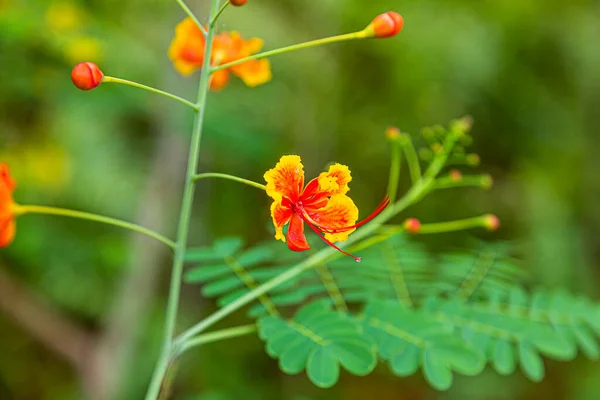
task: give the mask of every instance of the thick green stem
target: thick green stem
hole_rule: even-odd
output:
[[[362,31],[325,38],[316,40],[293,45],[277,49],[259,53],[228,63],[213,67],[211,72],[229,68],[234,66],[251,60],[268,57],[302,49],[314,47],[322,45],[350,40],[368,38],[368,33],[364,30]]]
[[[175,242],[156,232],[138,225],[128,222],[109,217],[91,213],[67,209],[37,205],[13,205],[13,212],[17,215],[30,213],[62,216],[98,222],[123,228],[140,233],[153,238],[172,248],[175,248]]]
[[[194,176],[192,180],[196,181],[207,178],[220,178],[234,181],[238,182],[264,190],[266,190],[266,186],[256,182],[242,178],[232,175],[220,173],[202,173]]]
[[[145,400],[155,400],[159,396],[162,382],[174,352],[173,341],[179,301],[184,260],[187,243],[195,187],[194,182],[198,162],[207,94],[209,89],[210,67],[210,56],[212,49],[213,36],[215,31],[214,26],[209,26],[206,43],[204,61],[199,86],[197,104],[199,105],[195,117],[189,152],[187,170],[177,233],[177,238],[173,263],[164,335],[161,354],[157,364]],[[211,0],[211,17],[218,7],[219,0]]]
[[[126,85],[134,87],[167,97],[168,98],[178,101],[190,107],[195,110],[199,109],[197,105],[187,100],[173,94],[148,86],[127,80],[108,76],[104,76],[102,83],[117,83]]]

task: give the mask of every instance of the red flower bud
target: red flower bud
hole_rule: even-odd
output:
[[[405,221],[403,225],[405,229],[408,233],[417,233],[419,232],[421,228],[421,224],[419,220],[415,218],[410,218]]]
[[[376,16],[366,29],[366,31],[369,37],[381,38],[385,38],[394,36],[402,30],[404,22],[403,17],[399,14],[395,12],[387,12]]]
[[[234,6],[241,6],[247,3],[247,0],[230,0],[230,3]]]
[[[500,226],[500,222],[499,218],[495,215],[491,214],[486,214],[484,222],[484,226],[487,230],[492,231],[493,231],[497,230]]]
[[[102,72],[95,63],[87,62],[83,62],[76,65],[73,69],[71,75],[72,81],[76,87],[82,90],[90,90],[100,85],[102,81],[104,76]]]

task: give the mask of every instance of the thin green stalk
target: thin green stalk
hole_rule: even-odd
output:
[[[339,312],[346,313],[348,312],[348,308],[340,289],[336,282],[334,277],[326,263],[320,263],[316,265],[315,270],[319,276],[335,307]]]
[[[182,344],[178,349],[178,356],[191,348],[203,345],[208,343],[243,336],[257,332],[258,328],[256,324],[245,325],[211,332],[191,338]]]
[[[251,291],[255,289],[259,286],[255,279],[251,275],[234,257],[229,256],[225,258],[226,264],[230,267],[237,276],[246,286]],[[280,314],[276,307],[269,297],[265,293],[258,298],[261,303],[270,315],[276,316],[280,316]]]
[[[482,283],[496,261],[496,253],[490,250],[482,252],[468,275],[466,276],[456,294],[459,299],[464,300],[468,300]]]
[[[206,100],[209,87],[210,69],[210,56],[212,49],[212,44],[215,31],[214,26],[209,26],[206,43],[203,63],[199,86],[197,102],[200,106],[196,112],[189,151],[187,171],[177,232],[177,237],[171,279],[164,334],[161,354],[157,363],[145,400],[155,400],[159,396],[161,385],[174,350],[173,345],[173,338],[175,329],[181,286],[184,259],[187,243],[195,187],[193,178],[196,174],[203,126],[203,122],[206,106]],[[218,7],[219,0],[211,0],[211,16]]]
[[[449,176],[443,177],[437,180],[435,185],[435,189],[442,189],[462,187],[472,187],[489,188],[492,184],[492,180],[489,175],[483,174],[485,175],[480,175],[462,176],[458,180],[450,178]]]
[[[486,215],[451,221],[435,223],[422,224],[417,234],[435,234],[453,232],[475,228],[485,228],[490,214],[486,214]],[[382,234],[388,235],[392,235],[403,232],[405,228],[399,225],[400,226],[384,226],[381,228]]]
[[[180,6],[183,10],[193,21],[201,31],[206,38],[208,35],[206,28],[202,25],[194,14],[184,2],[183,0],[176,0],[176,1]]]
[[[138,88],[157,94],[161,95],[180,102],[190,107],[195,110],[199,109],[197,105],[187,100],[180,97],[164,91],[138,83],[123,79],[108,76],[104,76],[102,82],[105,83],[117,83],[126,85]]]
[[[266,186],[256,182],[242,178],[232,175],[220,173],[202,173],[196,175],[192,178],[194,182],[206,178],[220,178],[234,181],[238,182],[264,190],[266,190]]]
[[[227,7],[230,3],[229,0],[227,0],[211,20],[210,24],[213,26],[215,25],[219,17]]]
[[[406,156],[410,174],[413,184],[417,182],[421,179],[421,170],[419,160],[413,144],[412,140],[409,135],[403,133],[400,142]]]
[[[394,250],[388,242],[384,242],[382,246],[380,247],[383,258],[387,261],[386,263],[392,284],[394,290],[399,302],[408,308],[413,308],[414,305],[405,279],[403,269],[401,264],[397,257],[395,257]]]
[[[17,215],[30,213],[62,216],[98,222],[123,228],[140,233],[155,239],[163,243],[171,248],[175,248],[176,243],[164,236],[156,232],[138,225],[128,222],[96,214],[85,212],[54,207],[37,205],[15,205],[13,208],[13,212]]]
[[[391,204],[396,200],[396,196],[398,191],[398,187],[401,169],[401,165],[402,155],[400,145],[397,140],[393,140],[395,141],[391,141],[391,161],[387,193]]]
[[[334,36],[302,43],[259,53],[228,63],[213,67],[211,71],[214,72],[219,70],[226,69],[251,60],[268,57],[293,51],[333,43],[357,39],[367,38],[368,36],[367,31],[362,31]]]

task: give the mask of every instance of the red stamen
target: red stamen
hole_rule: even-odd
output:
[[[390,201],[388,196],[386,195],[382,201],[377,207],[369,216],[358,223],[350,226],[337,228],[314,224],[318,227],[324,232],[329,233],[337,233],[346,231],[357,228],[365,224],[370,221],[378,215],[389,205]]]
[[[301,215],[299,215],[316,234],[327,244],[331,247],[337,250],[343,254],[351,257],[357,262],[361,262],[363,258],[355,256],[341,249],[323,236],[323,234],[314,226]]]

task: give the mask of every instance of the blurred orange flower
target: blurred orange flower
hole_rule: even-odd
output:
[[[358,216],[358,209],[351,199],[346,194],[349,190],[348,184],[352,178],[348,167],[337,163],[304,186],[304,172],[300,157],[296,155],[287,155],[282,157],[275,167],[265,173],[264,178],[267,182],[266,189],[267,194],[274,199],[271,209],[271,214],[276,231],[275,238],[286,242],[286,238],[283,234],[283,227],[289,223],[287,236],[288,247],[294,251],[304,251],[310,248],[304,234],[304,222],[330,246],[358,261],[361,259],[345,252],[332,242],[343,241],[358,227],[371,220],[382,211],[389,203],[387,196],[372,214],[363,221],[356,223]]]
[[[0,163],[0,247],[6,247],[11,243],[15,235],[16,227],[14,212],[14,203],[12,195],[16,185],[10,174],[8,165],[4,163]]]
[[[169,50],[169,56],[173,63],[176,70],[182,75],[188,76],[203,65],[206,40],[202,32],[191,18],[186,18],[175,28],[175,37],[171,43]],[[219,34],[214,37],[211,58],[211,66],[218,66],[242,59],[259,52],[263,46],[263,41],[258,38],[243,40],[239,33],[233,31]],[[211,90],[220,90],[228,83],[230,73],[242,79],[247,86],[254,87],[270,81],[271,77],[270,61],[265,59],[251,60],[213,73],[210,82]]]

